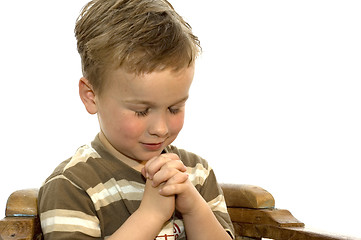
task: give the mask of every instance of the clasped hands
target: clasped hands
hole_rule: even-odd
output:
[[[190,181],[187,172],[186,174],[187,169],[177,155],[172,153],[165,153],[151,159],[147,162],[141,172],[146,179],[146,183],[143,198],[140,206],[143,210],[151,213],[156,218],[164,222],[168,220],[172,215],[176,208],[182,215],[186,214],[190,214],[196,209],[197,205],[196,203],[200,196],[198,192]]]

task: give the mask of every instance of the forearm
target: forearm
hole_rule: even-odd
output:
[[[121,227],[108,238],[108,240],[119,240],[123,239],[136,240],[154,240],[157,235],[160,231],[164,223],[155,217],[154,215],[152,216],[149,214],[144,214],[144,212],[138,210],[132,214]]]
[[[174,211],[175,205],[174,207],[175,201],[174,196],[166,197],[168,196],[161,196],[159,193],[159,187],[155,188],[152,187],[152,181],[147,179],[143,198],[139,208],[126,220],[123,224],[108,240],[121,240],[125,239],[130,240],[154,240],[161,230],[163,226],[169,219],[172,215]]]
[[[229,235],[218,221],[206,202],[202,198],[199,203],[198,202],[199,206],[196,212],[191,213],[183,215],[183,218],[187,235],[187,239],[192,240],[230,240],[231,238]]]

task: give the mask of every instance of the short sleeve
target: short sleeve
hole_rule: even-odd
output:
[[[79,239],[79,240],[102,239],[101,236],[100,224],[91,200],[85,191],[79,187],[63,175],[58,175],[47,181],[39,190],[38,205],[41,225],[44,237],[45,240],[51,239],[52,240]]]
[[[216,217],[218,221],[233,239],[235,239],[234,234],[234,230],[232,222],[228,213],[226,204],[222,189],[217,182],[216,177],[213,170],[211,168],[208,176],[205,180],[203,184],[200,189],[200,193],[206,201]]]

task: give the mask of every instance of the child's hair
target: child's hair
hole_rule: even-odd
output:
[[[85,5],[80,15],[77,20],[75,30],[78,51],[81,57],[83,74],[89,81],[96,92],[101,93],[104,80],[108,71],[122,67],[130,72],[138,74],[147,73],[170,68],[175,71],[193,64],[201,49],[198,38],[192,34],[192,30],[189,24],[183,20],[183,18],[177,14],[171,4],[165,0],[94,0]]]

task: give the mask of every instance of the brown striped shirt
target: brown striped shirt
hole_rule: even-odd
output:
[[[112,234],[127,220],[129,216],[137,210],[141,202],[145,185],[145,180],[141,174],[108,152],[97,136],[91,144],[80,147],[76,152],[73,157],[60,164],[48,178],[40,189],[39,194],[39,208],[41,224],[45,239],[59,240],[64,239],[105,239]],[[216,181],[214,173],[206,161],[196,155],[169,145],[164,151],[177,154],[187,168],[190,180],[211,208],[219,222],[233,238],[233,227],[227,212],[225,201],[221,190]],[[172,218],[166,223],[156,239],[186,239],[181,213],[175,212]]]

